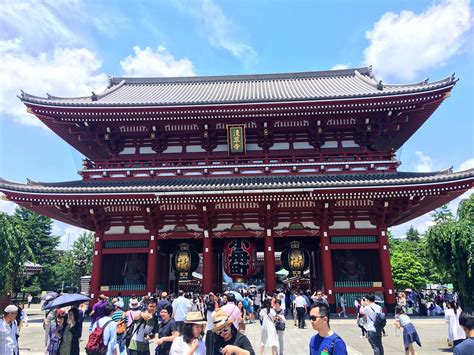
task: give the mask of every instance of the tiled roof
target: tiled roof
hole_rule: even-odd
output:
[[[86,181],[82,180],[56,183],[42,183],[30,182],[26,184],[19,184],[0,179],[0,190],[39,193],[126,193],[130,192],[139,193],[176,193],[188,191],[192,192],[207,191],[234,191],[238,192],[242,190],[270,190],[300,188],[319,189],[346,187],[369,187],[403,185],[412,185],[441,182],[450,182],[465,179],[474,179],[474,169],[462,172],[453,173],[448,171],[429,173],[416,173],[406,172],[363,174],[342,174],[305,176],[299,175],[277,176],[241,177],[177,178],[166,178],[131,180],[104,180]]]
[[[452,76],[442,80],[430,83],[426,80],[418,83],[399,85],[393,85],[378,83],[374,77],[370,67],[361,68],[314,72],[250,75],[159,78],[127,78],[111,77],[109,86],[103,93],[86,97],[64,98],[49,95],[45,98],[35,96],[22,92],[20,99],[25,102],[57,106],[176,106],[214,104],[230,104],[260,102],[280,102],[351,98],[374,97],[421,92],[453,85],[457,80]]]

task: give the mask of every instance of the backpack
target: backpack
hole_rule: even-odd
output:
[[[250,305],[250,303],[248,297],[245,297],[243,300],[243,307],[246,309],[248,309]]]
[[[143,323],[140,319],[140,321],[134,321],[126,328],[126,332],[125,339],[126,347],[128,348],[133,337]]]
[[[96,328],[90,333],[89,338],[87,344],[85,348],[87,354],[92,355],[106,354],[107,350],[107,346],[103,343],[103,331],[112,320],[110,320],[105,323],[103,327],[101,327],[97,324]]]
[[[120,319],[117,323],[117,329],[116,333],[120,335],[125,333],[127,328],[126,325],[125,320],[126,316],[126,312],[122,312],[122,315]]]
[[[385,313],[382,312],[378,313],[371,307],[370,308],[374,311],[375,315],[375,320],[373,321],[376,331],[382,331],[384,328],[387,322]]]

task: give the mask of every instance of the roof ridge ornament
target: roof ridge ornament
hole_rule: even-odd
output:
[[[93,101],[97,101],[98,97],[97,94],[94,93],[96,92],[92,91],[91,100]]]
[[[377,84],[377,90],[383,91],[383,86],[384,88],[382,81],[383,80],[379,80],[379,82]]]

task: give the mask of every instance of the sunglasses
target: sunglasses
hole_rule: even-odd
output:
[[[215,332],[217,335],[221,335],[221,334],[229,331],[230,329],[230,327],[228,326],[220,330]]]
[[[319,318],[323,318],[326,316],[316,316],[312,315],[314,316],[309,316],[309,318],[311,321],[315,321]]]

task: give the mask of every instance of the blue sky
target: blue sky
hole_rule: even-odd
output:
[[[308,71],[372,65],[377,77],[388,83],[406,83],[425,79],[438,80],[455,72],[460,79],[450,97],[398,152],[402,171],[435,171],[453,166],[456,171],[474,167],[474,69],[473,10],[472,3],[466,0],[422,1],[304,1],[252,0],[230,1],[204,0],[174,1],[65,1],[55,0],[33,1],[3,0],[0,15],[0,176],[9,180],[24,182],[28,178],[38,181],[61,181],[78,179],[82,156],[45,127],[33,115],[28,115],[16,96],[22,89],[29,93],[44,96],[46,92],[59,96],[86,96],[93,90],[99,92],[105,87],[107,76],[162,76],[207,75]],[[68,235],[71,244],[79,229],[55,222],[53,231],[64,236],[62,246],[66,248]],[[430,225],[429,215],[393,229],[396,236],[402,236],[411,224],[423,231]],[[15,206],[7,202],[0,202],[0,210],[11,212]],[[450,206],[456,208],[457,201]]]

